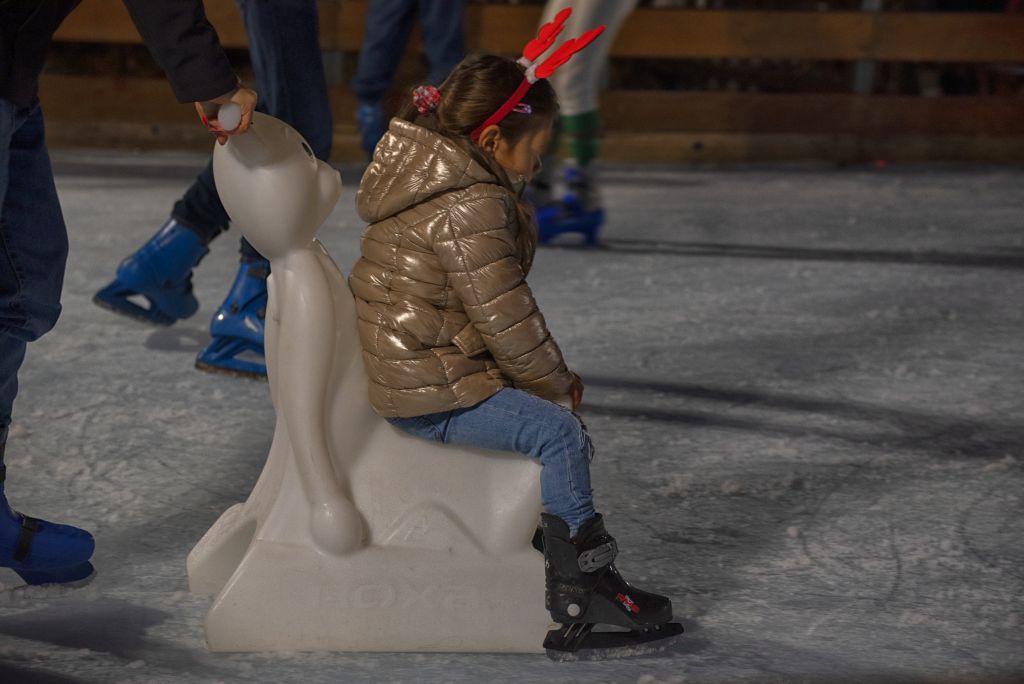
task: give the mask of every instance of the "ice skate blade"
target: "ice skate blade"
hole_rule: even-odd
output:
[[[154,309],[146,309],[128,300],[127,296],[107,292],[110,288],[108,287],[94,295],[92,301],[98,306],[119,315],[150,325],[154,325],[162,327],[168,327],[176,323],[174,319]]]
[[[263,350],[262,339],[258,345],[251,340],[237,337],[214,335],[207,347],[197,355],[195,365],[199,370],[261,380],[266,380],[266,365],[262,362]],[[262,361],[255,361],[251,357],[258,355]]]
[[[684,631],[680,623],[667,623],[633,631],[605,632],[593,632],[594,623],[564,624],[561,629],[549,631],[543,645],[549,658],[558,661],[586,661],[627,658],[651,654],[658,652],[675,642]]]
[[[247,370],[218,366],[199,360],[195,361],[195,368],[208,373],[227,376],[259,381],[267,381],[267,376],[265,372],[261,373]]]
[[[27,586],[59,585],[63,587],[74,588],[82,587],[90,583],[96,575],[95,570],[91,563],[87,561],[78,565],[67,568],[59,568],[44,570],[14,570],[25,581]]]

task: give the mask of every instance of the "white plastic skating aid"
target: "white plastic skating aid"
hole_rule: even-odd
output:
[[[539,466],[520,456],[447,447],[404,435],[371,412],[356,325],[355,305],[344,277],[314,235],[337,201],[341,188],[338,173],[316,158],[296,131],[275,119],[256,113],[252,130],[214,148],[214,175],[224,206],[245,237],[271,261],[265,347],[269,385],[278,420],[266,465],[248,500],[228,509],[192,550],[187,563],[191,590],[217,594],[205,623],[208,646],[215,651],[277,651],[288,650],[540,652],[550,621],[544,606],[543,557],[529,544],[540,514]]]

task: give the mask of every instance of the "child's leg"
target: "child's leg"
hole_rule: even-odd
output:
[[[539,461],[542,466],[541,479],[542,506],[545,512],[563,519],[574,533],[585,522],[594,516],[589,468],[593,453],[591,440],[580,420],[570,412],[555,404],[520,390],[506,388],[474,407],[412,418],[393,418],[388,421],[410,434],[444,443],[520,453]]]
[[[541,462],[542,521],[546,578],[545,603],[554,621],[564,624],[562,629],[550,632],[544,646],[553,651],[602,650],[618,647],[631,648],[683,632],[678,623],[665,626],[672,618],[672,605],[669,598],[641,590],[626,582],[613,564],[618,549],[616,540],[605,530],[602,516],[594,513],[588,469],[594,451],[585,429],[576,415],[552,403],[519,390],[505,389],[471,408],[416,417],[389,419],[392,424],[412,434],[439,442],[523,453]],[[615,634],[603,633],[589,641],[590,631],[596,623],[614,625],[632,630]]]

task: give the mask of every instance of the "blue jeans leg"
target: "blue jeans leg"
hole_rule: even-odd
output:
[[[409,418],[389,418],[390,423],[410,434],[446,444],[468,446],[524,454],[542,464],[541,479],[542,506],[545,512],[564,519],[573,533],[584,522],[594,515],[593,496],[590,480],[589,465],[593,455],[593,446],[584,426],[574,414],[555,404],[520,390],[506,388],[484,401],[470,408]]]
[[[12,103],[0,97],[0,428],[10,423],[13,404],[17,391],[17,373],[23,361],[27,343],[39,338],[54,326],[61,312],[60,298],[68,250],[67,234],[53,179],[51,165],[46,147],[42,114],[37,103],[26,109],[19,109]]]
[[[246,28],[259,98],[257,110],[287,122],[304,136],[317,158],[329,160],[333,135],[333,123],[320,48],[317,0],[236,0]],[[181,223],[194,229],[207,243],[228,227],[229,218],[217,195],[211,164],[209,163],[174,207],[171,215]],[[250,257],[256,252],[243,240],[242,255]]]
[[[417,0],[374,0],[368,4],[361,48],[358,58],[356,75],[352,84],[353,90],[360,102],[375,104],[381,101],[390,87],[398,65],[405,51],[411,29],[415,21]]]
[[[428,78],[429,83],[439,85],[463,58],[465,53],[465,47],[463,21],[465,0],[420,0],[420,20],[424,50],[430,70]]]

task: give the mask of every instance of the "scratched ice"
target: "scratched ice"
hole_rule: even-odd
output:
[[[583,413],[599,449],[593,466],[598,502],[620,544],[624,574],[672,596],[689,633],[677,648],[629,661],[555,664],[543,656],[471,656],[456,654],[209,654],[203,645],[202,620],[211,599],[186,592],[184,555],[223,510],[249,493],[268,448],[273,422],[265,385],[206,375],[190,369],[207,336],[205,325],[234,272],[235,236],[219,238],[195,278],[203,309],[192,321],[156,331],[114,317],[89,303],[122,257],[156,229],[203,159],[188,154],[56,154],[58,180],[72,243],[61,323],[30,349],[10,447],[8,485],[14,505],[35,515],[77,522],[96,532],[98,578],[80,591],[17,589],[14,574],[0,574],[0,682],[514,682],[949,681],[1018,681],[1024,678],[1024,452],[1024,308],[1024,169],[930,166],[869,170],[795,166],[754,167],[719,171],[647,165],[605,166],[610,220],[603,250],[543,248],[530,279],[555,336],[588,385]],[[358,168],[345,168],[346,192],[322,237],[343,270],[355,259],[360,225],[352,206]],[[395,600],[442,601],[444,594],[407,598],[395,587]]]

